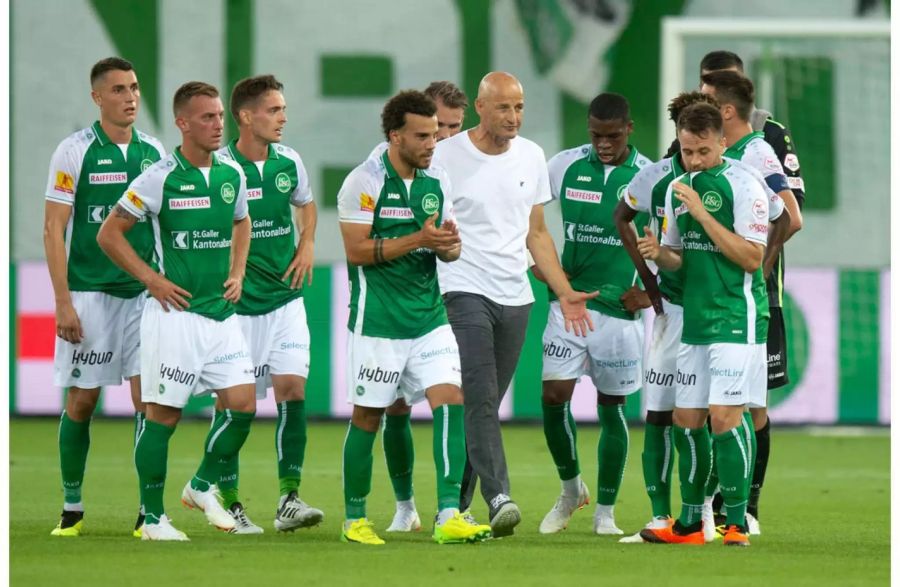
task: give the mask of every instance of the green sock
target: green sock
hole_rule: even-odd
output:
[[[371,489],[372,470],[373,460],[372,451],[375,439],[377,433],[364,431],[351,422],[349,426],[343,449],[343,479],[346,519],[357,519],[366,517],[366,498]]]
[[[671,507],[671,480],[674,467],[674,449],[673,426],[669,425],[661,426],[647,423],[645,427],[644,448],[642,455],[642,463],[646,490],[651,502],[652,513],[653,517],[670,517],[672,512]]]
[[[217,483],[221,477],[223,461],[227,462],[238,454],[248,435],[255,412],[240,412],[227,409],[217,415],[204,443],[204,455],[200,465],[195,475],[190,482],[193,489],[200,491],[207,491],[211,485]]]
[[[710,475],[706,485],[704,494],[706,498],[710,498],[714,496],[719,486],[718,468],[716,463],[717,455],[717,447],[715,443],[712,443],[712,455]]]
[[[134,415],[134,427],[133,446],[133,450],[136,450],[139,438],[143,431],[146,420],[146,416],[144,412],[136,412]],[[140,507],[140,513],[144,512],[142,503]],[[139,496],[140,494],[140,482],[139,484]]]
[[[137,470],[140,484],[141,500],[146,518],[146,522],[151,524],[158,523],[160,518],[165,512],[163,502],[164,487],[166,478],[168,447],[170,438],[176,429],[147,419],[135,450],[135,463]]]
[[[562,481],[572,479],[580,474],[580,467],[577,450],[577,434],[575,422],[570,410],[569,402],[553,405],[542,402],[544,435],[559,476]]]
[[[450,508],[459,509],[460,499],[461,482],[466,461],[466,452],[464,422],[464,405],[452,405],[444,404],[433,410],[433,452],[437,477],[438,511]]]
[[[682,503],[682,510],[679,520],[683,526],[690,526],[701,520],[705,489],[710,472],[711,464],[711,442],[709,430],[704,426],[697,429],[688,429],[675,426],[675,444],[679,454],[679,475]]]
[[[293,491],[298,493],[299,489],[307,439],[305,409],[305,402],[301,399],[277,403],[278,416],[275,435],[275,441],[280,491],[280,495],[284,496]]]
[[[597,504],[610,506],[615,504],[616,499],[621,483],[627,459],[629,436],[623,410],[624,404],[615,405],[598,405],[598,412],[601,428],[601,432],[598,444],[598,487]]]
[[[223,505],[226,509],[230,508],[233,504],[240,501],[238,488],[239,482],[239,455],[237,454],[229,458],[224,457],[219,460],[220,470],[219,477],[217,485],[222,498]],[[217,418],[224,415],[224,411],[216,410],[213,421],[213,427]]]
[[[748,448],[748,457],[750,464],[750,474],[748,480],[748,500],[753,477],[753,473],[757,452],[757,439],[751,413],[748,411],[743,412],[742,422],[743,430],[740,430],[743,434],[744,445]]]
[[[387,468],[397,502],[413,499],[413,478],[414,448],[410,423],[410,414],[403,415],[385,415],[383,431],[383,446]]]
[[[64,502],[68,504],[79,504],[82,500],[82,488],[90,442],[90,418],[80,423],[71,419],[64,410],[60,421],[58,439],[61,472],[64,495]]]
[[[713,440],[717,445],[717,459],[720,478],[721,491],[724,501],[726,516],[726,525],[745,525],[745,515],[749,491],[749,480],[752,476],[753,461],[749,458],[749,452],[741,425],[735,428],[713,436]]]

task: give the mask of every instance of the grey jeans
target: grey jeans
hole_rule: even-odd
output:
[[[465,511],[471,505],[477,480],[481,478],[481,493],[487,503],[500,493],[510,495],[510,486],[499,418],[499,406],[513,376],[524,341],[531,304],[520,306],[502,306],[481,295],[462,292],[448,292],[444,297],[449,320],[459,347],[462,376],[462,389],[464,396],[467,463],[462,482],[460,510]]]

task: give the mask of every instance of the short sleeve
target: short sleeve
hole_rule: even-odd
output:
[[[539,154],[535,163],[538,167],[537,185],[535,189],[534,200],[532,206],[546,203],[552,199],[552,195],[550,183],[548,167],[542,149],[538,149]]]
[[[148,214],[155,215],[159,213],[162,203],[164,181],[169,169],[173,167],[174,163],[170,158],[166,158],[150,167],[131,182],[125,192],[117,203],[134,216],[142,218]]]
[[[653,173],[654,166],[642,168],[630,181],[627,188],[627,197],[624,198],[626,205],[636,212],[649,212],[651,208],[652,190],[655,183],[655,173]]]
[[[234,166],[239,176],[239,187],[236,199],[234,213],[234,221],[240,221],[248,216],[248,200],[246,176],[240,166],[235,163]]]
[[[373,178],[368,174],[363,166],[358,166],[346,177],[338,194],[338,213],[340,222],[371,225],[374,220],[374,212],[379,194]]]
[[[298,180],[297,186],[291,195],[290,201],[292,205],[299,207],[307,204],[313,201],[313,196],[307,171],[300,157],[295,153],[291,153],[291,158],[295,161]]]
[[[749,241],[765,245],[767,243],[769,214],[769,200],[764,190],[755,180],[747,175],[733,179],[734,207],[734,223],[733,228],[735,233]]]
[[[45,196],[46,200],[70,205],[74,204],[76,188],[79,178],[84,152],[73,139],[67,139],[58,146],[51,159]]]
[[[565,150],[551,158],[547,163],[548,175],[550,187],[550,194],[552,199],[557,200],[561,198],[562,183],[566,172],[571,162],[570,158],[566,156]]]
[[[677,223],[677,219],[673,205],[673,187],[674,181],[669,184],[666,192],[665,201],[665,216],[663,220],[661,229],[662,237],[662,244],[673,249],[680,249],[683,247],[680,233]]]
[[[441,217],[442,222],[450,220],[455,223],[456,219],[452,202],[452,185],[448,173],[441,168],[434,168],[434,174],[441,184],[441,190],[443,194],[443,205]]]

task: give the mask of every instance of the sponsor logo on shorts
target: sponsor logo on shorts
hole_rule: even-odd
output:
[[[637,366],[639,363],[639,359],[619,359],[615,360],[598,360],[593,363],[598,367],[604,369],[609,369],[618,370],[631,369]]]
[[[232,184],[228,182],[224,182],[221,187],[220,192],[222,199],[226,204],[230,204],[234,201],[236,193],[234,188]]]
[[[281,350],[309,350],[309,344],[303,344],[295,342],[283,342],[279,345]]]
[[[106,173],[89,173],[89,184],[94,185],[123,184],[128,182],[128,177],[126,172],[110,172]]]
[[[651,368],[646,372],[645,377],[646,383],[663,387],[669,387],[673,385],[675,380],[675,374],[669,373],[659,372]]]
[[[161,384],[160,383],[158,390],[159,394],[164,394],[165,392],[165,385]]]
[[[236,360],[236,359],[249,358],[249,354],[242,350],[236,352],[219,355],[213,358],[213,362],[218,364],[230,362]]]
[[[113,357],[113,352],[110,351],[98,353],[92,350],[88,352],[79,352],[76,348],[73,352],[71,363],[73,364],[88,365],[97,365],[110,363]]]
[[[275,180],[275,186],[278,191],[282,193],[288,193],[291,189],[291,182],[289,177],[285,172],[281,172],[276,175]]]
[[[362,385],[358,385],[355,390],[356,395],[361,396],[365,394],[365,389]]]
[[[160,367],[160,377],[173,382],[174,383],[180,383],[186,385],[193,385],[196,379],[196,374],[187,371],[183,371],[177,366],[171,367],[161,362]]]
[[[81,376],[81,372],[78,368],[74,368],[71,373],[72,377],[77,378],[78,378]]]
[[[545,357],[564,359],[569,359],[572,355],[572,350],[569,348],[562,345],[558,345],[551,341],[551,342],[543,344],[543,353]]]
[[[420,360],[425,360],[444,355],[457,355],[459,350],[455,347],[448,346],[439,349],[435,349],[428,351],[422,352],[419,356]]]
[[[392,207],[385,207],[380,210],[379,215],[380,218],[410,219],[414,217],[412,210],[410,208]]]
[[[251,200],[258,200],[263,198],[263,192],[262,188],[247,188],[247,197],[248,201]]]
[[[740,390],[727,390],[729,391],[724,391],[723,390],[722,395],[726,397],[739,397],[744,393]]]
[[[429,193],[424,195],[422,201],[422,208],[425,213],[429,215],[432,215],[438,211],[440,207],[440,199],[435,193]]]
[[[369,382],[394,384],[399,382],[400,372],[398,371],[394,371],[382,370],[378,365],[373,369],[360,366],[359,372],[357,377],[357,381],[361,381],[364,380]]]
[[[206,209],[211,207],[210,197],[195,197],[193,198],[177,198],[169,199],[169,209],[172,210],[199,209]]]
[[[254,366],[253,374],[255,378],[260,378],[264,377],[268,375],[270,371],[270,366],[267,364],[262,364],[264,365]]]
[[[709,371],[710,375],[714,377],[735,378],[742,377],[744,373],[744,369],[734,369],[726,368],[722,369],[713,367],[711,367]]]
[[[566,187],[565,194],[566,199],[576,201],[595,204],[601,203],[602,199],[602,194],[601,192],[586,190],[571,188]]]
[[[705,209],[711,212],[715,212],[721,209],[723,203],[722,196],[716,192],[712,191],[708,191],[701,196],[701,201]]]
[[[676,380],[678,384],[690,386],[694,386],[697,382],[697,378],[696,374],[683,372],[679,369],[676,374]]]

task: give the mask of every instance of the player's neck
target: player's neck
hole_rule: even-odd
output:
[[[133,125],[121,126],[116,125],[107,120],[101,118],[100,125],[104,132],[113,144],[125,144],[131,142],[133,130]]]
[[[388,157],[391,164],[400,178],[408,180],[413,179],[415,175],[415,169],[401,158],[393,146],[389,146],[388,151]]]
[[[250,161],[265,161],[268,157],[268,153],[269,143],[254,136],[250,133],[241,133],[236,143],[236,147],[243,156]]]
[[[726,143],[726,147],[730,147],[753,131],[752,127],[748,121],[738,121],[733,124],[726,124],[724,131]]]
[[[182,144],[180,148],[181,155],[192,165],[197,168],[210,167],[212,163],[212,152],[185,141]]]
[[[511,139],[501,138],[492,134],[480,124],[478,126],[468,131],[468,135],[474,146],[486,154],[491,155],[498,155],[507,151],[510,147]]]

